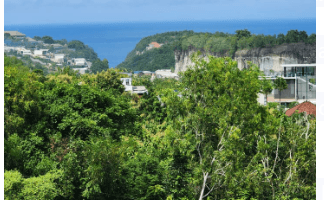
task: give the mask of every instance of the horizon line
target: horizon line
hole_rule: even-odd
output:
[[[316,17],[314,18],[278,18],[258,19],[207,19],[201,19],[197,20],[193,19],[187,19],[167,20],[144,20],[124,21],[126,20],[118,21],[103,21],[83,22],[72,22],[62,23],[58,22],[50,23],[10,23],[8,24],[4,23],[4,26],[31,26],[62,25],[81,25],[86,24],[84,25],[97,24],[118,24],[135,23],[133,24],[140,23],[176,23],[197,22],[219,22],[248,21],[278,21],[276,22],[285,21],[301,21],[299,20],[310,21],[315,20],[316,22]]]

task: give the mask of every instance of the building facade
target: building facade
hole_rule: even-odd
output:
[[[287,85],[287,89],[280,91],[278,89],[274,89],[272,93],[268,95],[267,99],[264,101],[271,102],[275,102],[288,103],[296,101],[300,103],[307,101],[309,101],[316,104],[316,64],[282,64],[283,69],[282,78],[286,80]],[[269,80],[273,81],[278,77],[264,77]],[[258,101],[263,104],[260,100]]]

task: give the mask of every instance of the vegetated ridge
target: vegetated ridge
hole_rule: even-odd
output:
[[[238,30],[233,34],[220,32],[210,33],[196,33],[192,31],[168,32],[155,35],[143,38],[127,56],[124,62],[118,65],[117,68],[125,69],[131,71],[145,70],[152,71],[159,69],[174,69],[177,61],[177,56],[183,52],[193,51],[202,51],[217,56],[228,56],[234,58],[239,50],[249,50],[274,47],[281,45],[294,43],[316,45],[316,34],[309,35],[304,31],[292,30],[288,31],[286,35],[282,34],[275,35],[253,34],[250,31],[246,30]],[[152,42],[163,43],[162,47],[149,50],[145,48]]]

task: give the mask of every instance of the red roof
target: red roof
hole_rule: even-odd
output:
[[[153,44],[155,48],[159,48],[160,46],[160,44],[156,42],[151,42],[151,44]]]
[[[286,115],[289,116],[291,116],[297,109],[298,111],[298,113],[305,112],[309,115],[309,114],[313,114],[316,118],[316,105],[313,104],[309,102],[304,102],[286,111]]]

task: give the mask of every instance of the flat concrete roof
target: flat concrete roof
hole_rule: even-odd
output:
[[[316,67],[316,63],[312,63],[314,64],[284,64],[280,66],[284,67]]]
[[[4,31],[4,33],[8,33],[12,36],[24,36],[26,35],[17,31]]]

